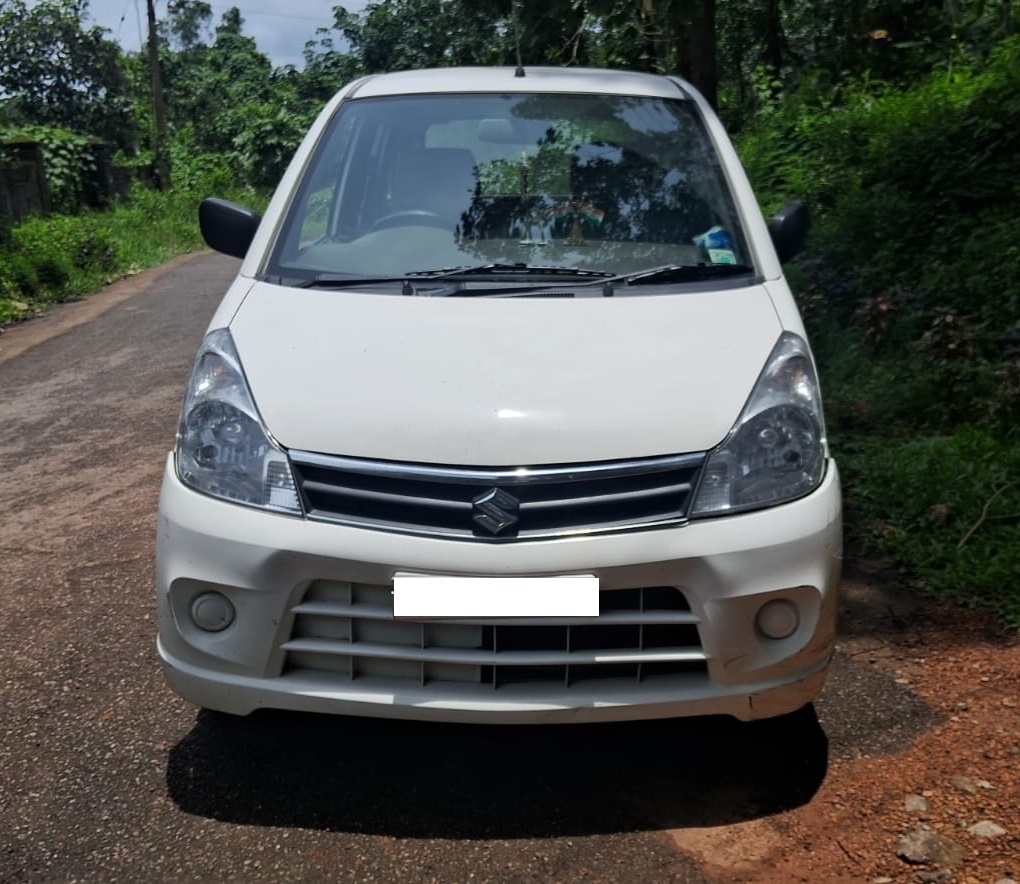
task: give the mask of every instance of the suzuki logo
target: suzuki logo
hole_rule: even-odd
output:
[[[498,488],[493,488],[472,499],[473,521],[477,525],[496,535],[515,525],[519,520],[520,501],[512,495]]]

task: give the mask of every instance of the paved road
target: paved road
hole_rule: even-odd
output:
[[[492,728],[367,721],[273,714],[234,721],[199,711],[175,697],[163,683],[154,652],[153,541],[158,484],[194,351],[237,262],[201,254],[119,285],[87,301],[0,337],[0,881],[225,879],[702,881],[697,864],[678,850],[671,831],[763,818],[812,800],[832,756],[894,750],[932,720],[925,706],[886,678],[841,656],[819,712],[752,726],[705,720],[588,727]]]

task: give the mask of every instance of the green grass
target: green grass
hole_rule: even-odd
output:
[[[204,192],[190,189],[162,193],[136,187],[131,200],[101,212],[31,218],[10,230],[8,247],[0,249],[0,326],[41,315],[55,304],[75,300],[125,276],[165,263],[175,256],[205,247],[197,223],[197,208]],[[226,195],[255,208],[263,207],[266,198],[249,189]]]
[[[849,548],[861,555],[876,555],[905,574],[917,578],[926,593],[993,611],[1005,626],[1020,630],[1020,541],[1017,526],[1020,521],[1020,448],[967,425],[944,437],[918,436],[886,439],[856,436],[836,444],[844,478]]]

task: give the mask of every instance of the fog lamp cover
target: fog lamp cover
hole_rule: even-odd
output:
[[[778,640],[787,638],[795,632],[800,624],[800,616],[796,604],[788,599],[781,598],[769,600],[759,611],[756,620],[756,624],[760,633],[767,638]]]
[[[196,625],[203,630],[209,632],[219,632],[230,626],[235,617],[235,610],[233,604],[222,594],[218,592],[206,592],[196,597],[191,604],[191,616]]]

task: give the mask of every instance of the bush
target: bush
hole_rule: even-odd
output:
[[[195,151],[189,130],[185,130],[176,137],[170,148],[173,188],[176,194],[186,193],[201,198],[208,195],[234,191],[241,176],[239,167],[232,157]]]
[[[22,254],[16,253],[0,254],[0,290],[16,297],[32,299],[39,293],[39,280],[32,262],[29,258]]]
[[[72,266],[80,271],[109,271],[114,266],[116,253],[115,241],[101,214],[85,214],[76,216],[56,215],[46,218],[29,218],[14,230],[15,247],[24,254],[31,255],[37,266],[43,262],[50,267],[62,267],[66,273],[68,267]],[[60,285],[66,282],[66,277]]]
[[[826,331],[836,350],[855,349],[855,368],[844,373],[847,380],[876,374],[872,361],[889,358],[903,370],[923,375],[918,382],[904,376],[900,382],[925,393],[920,397],[899,397],[899,410],[884,408],[887,418],[942,434],[962,420],[980,422],[996,434],[1013,435],[1019,406],[1011,383],[1020,350],[1020,274],[993,272],[1020,263],[1020,246],[1016,234],[1015,205],[1020,195],[1020,130],[1006,122],[1020,112],[1020,37],[1002,43],[983,68],[958,67],[950,74],[939,71],[929,82],[902,92],[874,82],[845,88],[840,106],[808,106],[791,99],[742,137],[739,144],[751,176],[769,209],[794,196],[807,197],[815,219],[800,297],[810,329],[820,338],[818,324],[836,324],[838,332]]]
[[[1010,122],[1020,114],[1020,37],[1002,43],[985,66],[936,73],[929,82],[901,91],[874,83],[844,88],[839,105],[810,104],[793,99],[774,107],[738,140],[738,147],[767,210],[795,197],[806,198],[816,221],[805,256],[790,273],[819,364],[832,446],[844,472],[849,553],[884,556],[908,574],[917,576],[929,592],[992,608],[1010,625],[1020,628],[1020,541],[1015,524],[1020,504],[1020,278],[1020,254],[1015,207],[1020,196],[1020,130]]]
[[[116,246],[108,231],[95,227],[89,229],[82,230],[78,239],[74,254],[74,265],[81,270],[97,269],[103,271],[111,270],[115,264]]]
[[[197,223],[197,209],[201,198],[214,193],[246,204],[259,211],[265,207],[267,196],[224,176],[223,167],[213,158],[199,160],[193,168],[202,169],[188,186],[175,187],[170,193],[150,190],[136,184],[129,202],[118,204],[108,211],[27,219],[11,230],[9,248],[0,248],[0,324],[7,324],[43,311],[51,302],[71,299],[96,290],[121,275],[162,263],[177,255],[203,247]]]
[[[40,285],[44,289],[51,292],[60,292],[70,279],[70,272],[63,261],[52,256],[45,255],[30,258]]]
[[[844,447],[842,461],[847,511],[852,529],[849,546],[859,553],[885,556],[890,563],[922,579],[926,591],[995,611],[1007,625],[1020,629],[1020,549],[1016,524],[1020,516],[1020,449],[973,427],[962,427],[950,436],[906,438],[897,441],[859,438],[855,444]]]
[[[0,294],[0,326],[13,322],[20,321],[28,316],[27,305]]]

